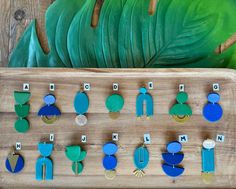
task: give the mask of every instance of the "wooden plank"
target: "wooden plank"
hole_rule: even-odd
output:
[[[9,38],[10,18],[10,1],[8,0],[1,0],[0,3],[0,14],[1,12],[0,21],[0,67],[3,67],[7,65],[9,52]]]
[[[227,188],[236,186],[235,170],[236,166],[235,116],[236,72],[232,70],[221,69],[176,69],[58,69],[0,69],[0,103],[0,162],[4,162],[10,148],[17,141],[22,143],[23,147],[21,152],[26,161],[26,166],[22,173],[14,176],[9,174],[5,169],[4,164],[0,164],[0,187],[23,187],[27,188],[40,187],[48,188],[53,187],[59,187],[68,188],[72,187],[105,188],[174,188],[192,187],[203,188],[213,187]],[[190,141],[182,146],[185,157],[182,164],[186,169],[184,175],[177,179],[175,183],[162,172],[161,165],[162,161],[161,154],[165,149],[166,142],[177,139],[180,134],[187,134]],[[55,177],[52,182],[35,182],[35,162],[39,155],[37,151],[37,143],[43,138],[48,138],[50,133],[55,133],[55,149],[52,155],[54,163],[54,173]],[[14,111],[14,101],[12,94],[14,90],[20,90],[25,82],[30,82],[32,97],[30,101],[31,111],[29,118],[31,125],[30,131],[24,135],[16,133],[13,127],[16,117]],[[225,134],[225,143],[217,143],[216,150],[216,165],[215,182],[209,185],[204,184],[201,179],[201,145],[204,139],[209,138],[215,139],[217,134]],[[113,132],[119,133],[119,149],[117,156],[119,163],[117,169],[118,176],[112,181],[105,181],[104,172],[101,161],[103,157],[102,146],[105,142],[110,140]],[[59,120],[54,125],[45,125],[36,114],[39,109],[43,105],[42,98],[48,92],[48,85],[52,82],[56,84],[57,105],[63,113]],[[138,88],[150,81],[154,82],[154,89],[150,91],[154,98],[155,116],[150,120],[138,120],[135,116],[135,104]],[[183,124],[176,123],[168,114],[169,109],[175,101],[179,83],[184,83],[189,96],[188,104],[192,107],[193,115],[189,121]],[[213,83],[220,83],[220,89],[221,99],[220,103],[224,110],[224,117],[217,123],[212,124],[205,121],[201,114],[202,108],[207,101],[206,96],[211,90]],[[152,138],[152,144],[148,146],[151,157],[149,166],[145,170],[146,176],[140,180],[132,175],[134,168],[132,157],[135,147],[142,142],[142,138],[144,133],[150,133]],[[74,97],[82,82],[91,83],[92,89],[88,93],[90,104],[88,115],[88,125],[84,127],[77,127],[74,121],[75,115],[73,104]],[[81,144],[80,139],[82,134],[87,135],[88,143],[81,146],[88,151],[88,155],[84,162],[85,169],[82,175],[77,177],[73,176],[71,169],[71,162],[67,160],[64,154],[65,146],[73,144]],[[125,105],[118,120],[111,120],[105,107],[105,98],[112,93],[112,86],[114,82],[119,83],[120,92],[125,100]]]

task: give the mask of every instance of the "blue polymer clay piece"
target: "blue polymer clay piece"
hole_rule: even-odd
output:
[[[173,167],[172,165],[164,164],[163,163],[162,168],[166,175],[170,176],[171,177],[177,177],[183,174],[184,170],[184,168],[180,167]]]
[[[38,116],[60,116],[61,114],[60,110],[54,105],[56,101],[56,99],[54,95],[50,94],[49,94],[45,96],[43,100],[44,100],[44,102],[46,105],[41,108],[40,109],[38,113]]]
[[[210,122],[215,122],[220,120],[223,115],[223,110],[219,104],[218,103],[220,99],[220,95],[217,93],[210,93],[207,98],[209,102],[204,106],[203,110],[203,114],[204,118]]]
[[[118,147],[115,143],[110,142],[106,143],[103,147],[103,151],[105,155],[103,159],[103,167],[107,170],[114,170],[117,166],[118,162],[116,157],[114,156],[117,151],[118,151]]]
[[[212,149],[208,149],[202,148],[202,172],[210,173],[214,173],[215,171],[215,163],[214,152],[214,148]]]
[[[18,159],[16,165],[14,169],[11,168],[10,162],[8,158],[6,160],[5,165],[7,170],[12,173],[19,173],[24,167],[24,160],[22,156],[20,155],[18,155]]]
[[[180,153],[170,154],[172,153],[163,153],[162,156],[163,159],[167,164],[172,165],[176,165],[180,164],[183,160],[184,158],[184,154]]]
[[[149,116],[153,116],[153,99],[151,95],[147,93],[147,89],[143,87],[139,89],[140,94],[137,96],[136,103],[136,116],[139,117],[143,116],[144,115],[143,106],[144,102],[146,102],[146,114],[149,118]]]
[[[181,143],[177,141],[174,141],[167,144],[167,151],[170,153],[176,153],[180,152],[182,148],[182,144]]]
[[[89,106],[89,99],[86,93],[82,92],[78,92],[75,97],[74,102],[74,107],[77,114],[82,115],[86,113],[87,113]]]

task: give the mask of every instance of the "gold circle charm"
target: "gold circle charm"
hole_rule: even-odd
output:
[[[116,176],[116,170],[105,170],[105,178],[108,180],[113,180]]]
[[[120,116],[120,112],[109,112],[109,117],[114,120],[118,118]]]
[[[59,118],[56,116],[41,116],[42,121],[47,124],[52,124]]]
[[[85,126],[86,125],[88,121],[86,116],[84,115],[78,115],[77,117],[76,115],[75,121],[78,126]]]

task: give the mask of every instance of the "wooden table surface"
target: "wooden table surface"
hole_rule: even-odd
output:
[[[166,187],[170,188],[197,187],[205,188],[210,187],[231,188],[236,187],[236,160],[235,121],[236,108],[235,104],[236,90],[236,72],[232,70],[220,69],[175,69],[134,69],[130,70],[118,69],[86,69],[82,70],[74,69],[0,69],[0,125],[0,188],[11,187],[34,188],[32,187],[53,188],[61,187],[66,188],[149,188]],[[186,169],[184,175],[177,179],[175,183],[163,173],[161,166],[162,162],[161,153],[165,151],[165,146],[169,141],[177,139],[181,134],[187,134],[189,138],[188,143],[183,144],[183,150],[185,157],[182,164]],[[50,133],[55,133],[55,149],[52,155],[54,163],[54,180],[50,182],[35,182],[35,163],[39,155],[37,151],[37,143],[44,138],[48,138]],[[12,95],[14,90],[22,90],[22,83],[30,83],[30,89],[32,96],[30,101],[31,109],[29,117],[31,128],[27,134],[18,134],[13,127],[16,117],[14,110],[14,100]],[[225,142],[216,144],[216,163],[215,182],[209,185],[204,184],[201,178],[201,146],[204,139],[209,138],[215,139],[217,134],[225,134]],[[113,132],[119,133],[119,149],[117,156],[119,163],[117,169],[118,176],[112,181],[105,180],[102,164],[102,146],[105,142],[110,141]],[[154,81],[154,90],[150,91],[154,98],[154,117],[150,120],[137,120],[135,113],[135,103],[139,87],[150,81]],[[56,89],[57,105],[63,113],[60,118],[54,125],[45,125],[36,114],[43,104],[42,97],[48,93],[49,83],[55,83]],[[192,108],[194,114],[189,121],[183,124],[177,123],[168,115],[169,108],[174,105],[179,83],[184,83],[186,91],[189,95],[189,104]],[[201,114],[203,106],[207,101],[206,96],[212,89],[212,83],[220,83],[220,89],[221,99],[220,103],[224,110],[223,119],[216,123],[209,123],[205,121]],[[91,104],[88,114],[89,124],[84,127],[77,127],[74,121],[75,115],[73,100],[80,86],[84,82],[90,83],[92,87],[88,94]],[[146,176],[141,179],[136,178],[132,173],[135,168],[132,159],[134,149],[140,144],[145,133],[151,133],[152,143],[148,147],[151,156],[149,167],[145,170]],[[71,163],[64,155],[65,146],[73,144],[81,144],[80,138],[83,134],[87,135],[89,141],[81,146],[88,151],[88,155],[84,162],[84,173],[77,177],[73,176],[71,169]],[[104,103],[107,96],[112,93],[112,85],[115,81],[120,84],[120,92],[124,97],[126,103],[119,119],[115,120],[110,119]],[[6,171],[4,163],[11,146],[17,141],[22,143],[21,153],[25,158],[26,164],[22,174],[12,175]]]

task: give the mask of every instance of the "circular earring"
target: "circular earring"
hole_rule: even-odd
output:
[[[216,122],[220,120],[222,118],[223,114],[223,110],[219,104],[218,103],[220,100],[220,95],[218,93],[214,92],[213,92],[209,94],[208,95],[207,100],[208,98],[208,103],[204,106],[203,110],[203,114],[204,118],[210,122]]]
[[[38,113],[38,116],[41,116],[41,120],[42,119],[44,123],[48,124],[52,124],[59,118],[57,117],[61,115],[61,114],[60,110],[54,105],[56,102],[56,97],[54,95],[50,94],[46,95],[43,99],[43,100],[46,105],[41,108],[40,109]]]
[[[89,106],[89,99],[86,93],[84,92],[77,92],[77,93],[74,100],[74,108],[77,114],[77,117],[76,115],[75,121],[78,126],[85,126],[87,124],[88,120],[85,114],[87,113]]]
[[[14,146],[12,150],[9,154],[5,162],[6,169],[11,173],[17,173],[21,172],[24,167],[24,160],[23,156],[15,152]]]
[[[176,97],[177,102],[178,103],[171,107],[169,114],[176,120],[174,121],[181,122],[186,122],[192,114],[192,112],[191,107],[187,104],[186,103],[188,99],[188,94],[185,92],[179,92]]]
[[[111,119],[117,119],[119,117],[120,113],[120,112],[122,109],[124,105],[124,99],[121,95],[117,94],[113,94],[109,96],[108,96],[106,100],[106,106],[109,111],[109,115]]]

